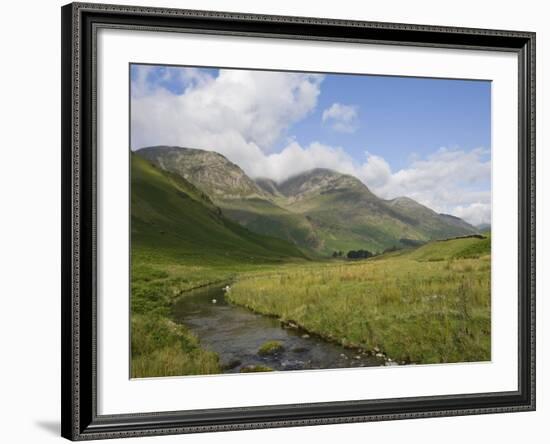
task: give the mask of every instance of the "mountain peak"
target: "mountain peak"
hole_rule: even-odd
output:
[[[253,197],[263,196],[264,192],[246,175],[242,169],[217,152],[197,149],[173,146],[154,146],[136,150],[136,154],[158,165],[163,169],[180,175],[202,189],[214,199],[218,198]]]
[[[219,161],[223,161],[231,163],[226,157],[221,154],[214,151],[211,151],[193,148],[183,147],[178,146],[156,145],[157,146],[143,147],[134,152],[142,157],[153,155],[153,154],[173,155],[200,156],[211,159],[219,159]]]
[[[398,209],[409,210],[418,209],[426,211],[435,214],[435,212],[427,207],[423,205],[411,198],[406,196],[400,196],[393,199],[386,201],[391,207]]]
[[[348,176],[347,174],[341,173],[333,169],[317,167],[317,168],[310,169],[294,175],[281,182],[283,183],[299,178],[303,178],[303,179],[307,178],[316,177],[337,177]]]
[[[316,167],[316,168],[311,169],[303,172],[297,175],[303,174],[302,175],[312,174],[310,175],[341,175],[344,173],[340,173],[335,170],[327,168],[320,167]]]
[[[288,197],[294,197],[298,199],[311,195],[322,194],[329,192],[333,193],[344,190],[357,189],[365,190],[370,193],[368,189],[360,180],[353,176],[325,168],[315,168],[293,176],[279,184],[278,188],[281,193]]]
[[[416,203],[416,201],[406,196],[400,196],[390,200],[390,202],[397,203]]]

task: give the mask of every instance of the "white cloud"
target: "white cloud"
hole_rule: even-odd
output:
[[[302,147],[296,142],[292,142],[280,152],[269,154],[258,160],[247,172],[254,177],[269,177],[276,181],[280,182],[299,173],[316,168],[327,168],[336,170],[343,173],[351,174],[355,174],[356,168],[352,158],[341,147],[333,147],[315,142],[306,147]]]
[[[367,152],[367,161],[358,169],[357,174],[368,186],[374,189],[381,188],[391,180],[392,175],[390,166],[382,157],[371,154]]]
[[[336,131],[348,133],[353,133],[359,128],[358,113],[358,106],[346,105],[338,103],[333,103],[330,107],[324,110],[322,116],[322,122],[327,123]]]
[[[468,221],[474,225],[478,225],[486,223],[491,224],[491,203],[483,203],[477,202],[464,206],[458,206],[454,208],[454,215]]]
[[[161,144],[187,146],[228,152],[241,150],[269,152],[275,142],[281,138],[292,124],[302,119],[315,108],[323,76],[310,74],[231,70],[220,70],[218,77],[196,71],[181,70],[188,78],[181,81],[187,84],[183,94],[173,94],[162,86],[162,81],[157,81],[153,84],[147,81],[147,66],[142,73],[140,69],[132,85],[136,92],[132,94],[132,148]],[[173,71],[167,71],[167,75],[175,75]]]
[[[429,207],[436,211],[455,215],[475,224],[490,222],[491,205],[490,180],[491,169],[490,160],[483,160],[487,150],[480,148],[467,151],[442,148],[424,159],[413,158],[408,167],[395,172],[391,172],[390,166],[383,158],[369,154],[366,163],[362,165],[358,176],[367,184],[371,184],[372,190],[380,196],[388,199],[400,196],[408,196]]]

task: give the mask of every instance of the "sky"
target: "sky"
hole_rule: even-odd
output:
[[[382,76],[182,67],[132,64],[130,68],[131,90],[131,149],[135,150],[146,146],[165,145],[204,149],[219,152],[238,165],[251,177],[267,177],[279,182],[298,173],[318,167],[329,168],[356,176],[376,194],[386,200],[405,195],[439,212],[456,215],[474,224],[491,223],[491,82],[485,81]]]

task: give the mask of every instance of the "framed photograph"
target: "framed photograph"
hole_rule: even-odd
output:
[[[62,7],[62,436],[78,440],[535,410],[535,34],[526,32],[74,3]]]

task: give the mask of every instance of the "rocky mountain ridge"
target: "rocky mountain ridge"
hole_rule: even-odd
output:
[[[363,183],[355,177],[328,169],[317,168],[294,176],[280,183],[264,178],[251,179],[242,169],[220,154],[214,152],[187,148],[158,146],[139,150],[135,153],[165,170],[180,175],[207,194],[222,210],[226,216],[255,232],[288,240],[300,247],[323,254],[338,250],[364,248],[378,252],[390,247],[407,246],[411,241],[420,242],[478,233],[476,228],[456,217],[438,213],[408,197],[385,200],[378,197]]]

